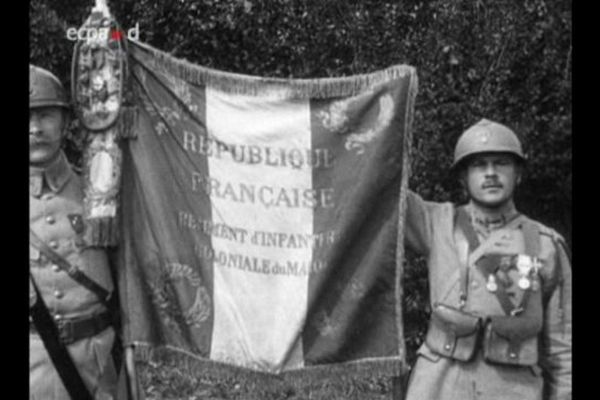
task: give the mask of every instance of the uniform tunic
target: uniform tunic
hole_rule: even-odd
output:
[[[82,217],[83,191],[81,178],[74,173],[62,152],[57,160],[44,170],[30,167],[30,227],[43,241],[72,265],[76,265],[86,275],[107,290],[112,291],[113,285],[106,253],[103,249],[91,247],[87,245]],[[30,244],[30,275],[36,283],[52,317],[56,320],[89,317],[107,309],[95,294],[78,283],[52,263]],[[110,326],[95,336],[83,339],[68,345],[68,350],[84,382],[96,399],[112,399],[116,388],[116,373],[111,354],[115,332]],[[68,394],[46,351],[41,339],[35,331],[30,336],[30,399],[70,399]],[[36,294],[30,280],[30,306],[36,302]]]
[[[523,254],[525,250],[524,236],[519,226],[525,222],[537,223],[540,234],[540,257],[544,263],[540,271],[543,311],[543,327],[539,336],[540,348],[538,366],[515,366],[492,364],[484,360],[480,345],[473,360],[466,362],[457,361],[434,353],[425,343],[418,349],[418,357],[410,376],[406,400],[472,400],[476,399],[529,400],[565,400],[571,398],[571,266],[562,237],[554,231],[515,212],[510,221],[493,230],[486,236],[478,233],[480,246],[469,254],[469,246],[465,236],[455,223],[457,209],[452,203],[426,202],[414,193],[409,193],[406,220],[406,242],[408,246],[427,258],[431,305],[441,302],[455,307],[459,305],[460,287],[460,266],[467,263],[467,297],[464,311],[485,317],[505,314],[495,294],[486,289],[486,279],[474,264],[483,254]],[[516,303],[524,293],[515,285],[510,288]],[[519,278],[517,271],[511,271],[510,276],[515,283]]]

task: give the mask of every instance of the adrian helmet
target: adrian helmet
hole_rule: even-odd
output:
[[[30,87],[29,98],[29,107],[32,108],[52,106],[69,108],[69,104],[67,100],[67,96],[63,86],[57,77],[47,70],[30,64],[29,71],[29,83]]]
[[[485,119],[482,119],[463,133],[458,140],[455,148],[453,165],[451,166],[454,168],[467,157],[478,153],[497,152],[509,153],[515,155],[520,161],[525,161],[525,157],[523,153],[521,144],[515,133],[507,127],[499,123]]]

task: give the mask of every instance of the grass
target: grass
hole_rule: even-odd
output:
[[[297,391],[292,388],[264,389],[258,393],[251,395],[234,379],[217,379],[208,377],[194,376],[180,366],[168,361],[160,362],[138,362],[138,369],[140,382],[145,392],[146,400],[287,400],[391,400],[392,383],[389,379],[371,380],[363,382],[355,382],[345,387],[336,387],[329,385]]]

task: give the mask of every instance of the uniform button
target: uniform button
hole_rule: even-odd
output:
[[[57,249],[59,245],[57,241],[53,240],[49,242],[49,246],[53,248],[53,249]]]
[[[479,287],[479,283],[478,285],[477,281],[472,281],[471,287],[472,286],[473,288],[477,288]]]
[[[54,316],[54,320],[57,321],[61,321],[63,318],[64,317],[60,314],[55,314]]]
[[[450,344],[446,344],[444,347],[444,349],[448,351],[450,350],[451,346]]]
[[[54,217],[50,215],[48,215],[45,219],[48,224],[54,224],[56,221]]]
[[[513,359],[517,357],[516,353],[512,352],[510,354],[509,352],[509,356],[512,360]]]
[[[54,296],[58,299],[61,299],[64,295],[64,293],[63,292],[59,290],[55,290],[54,292]]]
[[[52,271],[57,272],[61,271],[60,270],[60,267],[58,265],[54,264],[51,267]]]

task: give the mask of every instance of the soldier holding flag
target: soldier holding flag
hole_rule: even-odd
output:
[[[419,355],[410,377],[407,400],[472,400],[476,399],[529,400],[571,400],[571,265],[564,239],[553,230],[521,214],[514,205],[513,194],[520,181],[525,159],[519,140],[512,130],[501,124],[487,120],[482,120],[463,133],[456,145],[453,166],[471,198],[467,205],[458,207],[450,203],[426,202],[413,192],[408,194],[406,241],[410,248],[427,257],[432,313],[425,342],[418,351]]]

